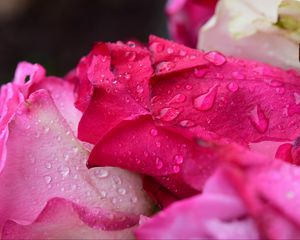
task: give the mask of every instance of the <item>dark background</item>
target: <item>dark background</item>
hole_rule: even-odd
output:
[[[42,64],[46,69],[48,74],[62,76],[75,66],[83,55],[87,54],[95,41],[111,41],[136,39],[146,43],[149,34],[155,34],[162,37],[167,37],[166,22],[164,14],[164,9],[165,1],[161,0],[0,0],[0,82],[3,83],[11,80],[13,76],[15,68],[18,62],[24,60]]]

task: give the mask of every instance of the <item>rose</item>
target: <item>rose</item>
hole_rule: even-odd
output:
[[[251,59],[271,64],[285,68],[292,68],[299,69],[298,58],[299,28],[300,30],[299,18],[300,4],[297,0],[287,1],[283,0],[266,2],[265,4],[255,1],[241,0],[243,1],[220,0],[214,13],[215,5],[210,5],[213,1],[197,1],[189,0],[185,1],[175,0],[170,0],[166,8],[167,15],[169,18],[169,30],[173,39],[189,46],[195,47],[198,37],[198,48],[207,51],[215,50],[229,55],[247,59]],[[211,17],[209,21],[206,20]]]
[[[144,225],[136,231],[138,239],[153,238],[179,238],[200,237],[229,238],[235,236],[246,238],[293,236],[299,227],[290,220],[290,208],[282,203],[281,193],[287,194],[292,182],[285,170],[298,171],[298,166],[291,167],[290,162],[298,163],[298,141],[292,144],[299,135],[299,74],[295,71],[287,71],[265,64],[228,57],[216,52],[203,53],[151,35],[148,48],[124,43],[100,43],[82,60],[77,69],[80,85],[78,89],[79,96],[77,104],[84,112],[79,124],[79,138],[95,144],[88,161],[88,166],[116,166],[151,176],[145,187],[161,206],[167,206],[176,200],[199,194],[204,189],[204,194],[190,199],[178,201],[152,219],[143,219]],[[279,194],[271,187],[274,183],[272,178],[277,173],[285,178]],[[284,214],[275,213],[274,203]],[[271,203],[262,201],[258,194],[271,201]],[[186,222],[188,226],[176,226],[180,222]],[[278,231],[274,233],[270,232],[274,225]],[[275,220],[268,225],[268,216]],[[223,219],[233,222],[227,226]],[[264,156],[254,152],[263,150]],[[282,159],[273,160],[275,156]],[[160,184],[166,188],[156,187]],[[285,226],[279,228],[280,222]],[[236,146],[234,142],[244,146]],[[262,208],[268,208],[264,213]],[[151,183],[157,186],[151,187]]]
[[[1,136],[0,141],[0,183],[0,231],[3,239],[45,239],[52,238],[67,239],[116,238],[127,239],[132,237],[132,230],[138,223],[140,214],[149,214],[151,205],[141,186],[141,180],[138,176],[117,168],[98,168],[87,170],[85,163],[88,157],[91,145],[86,145],[77,139],[77,126],[82,114],[74,106],[74,83],[70,75],[67,80],[54,77],[46,77],[44,69],[38,64],[19,63],[13,82],[2,86],[0,98],[0,110],[1,114],[0,125]]]
[[[192,47],[196,47],[198,35],[199,30],[202,25],[213,15],[215,6],[218,0],[168,0],[166,7],[166,12],[168,19],[168,26],[171,37],[179,43]]]
[[[298,167],[289,168],[290,163],[299,163],[299,97],[300,91],[298,72],[287,71],[264,64],[225,56],[217,52],[201,52],[151,35],[148,48],[133,42],[98,43],[87,56],[82,58],[76,69],[63,80],[45,76],[44,71],[40,66],[23,64],[18,68],[14,82],[4,87],[0,100],[4,103],[1,116],[2,135],[0,188],[2,213],[3,238],[47,238],[97,237],[126,238],[137,224],[140,214],[148,214],[150,203],[142,190],[139,178],[127,172],[113,168],[94,168],[87,170],[84,165],[88,156],[88,167],[120,167],[146,175],[143,187],[162,208],[191,195],[196,197],[181,201],[164,211],[166,218],[159,215],[152,220],[145,217],[140,218],[140,223],[145,224],[136,233],[139,238],[149,237],[147,230],[158,221],[166,233],[175,234],[168,224],[168,216],[187,208],[187,212],[195,212],[192,218],[200,216],[196,210],[206,198],[211,199],[211,193],[215,190],[220,202],[209,201],[212,207],[207,209],[207,215],[217,220],[211,224],[222,224],[224,214],[231,220],[236,220],[243,213],[248,219],[236,224],[247,232],[239,236],[272,236],[264,233],[268,230],[267,221],[260,216],[262,207],[268,207],[268,216],[274,217],[274,226],[279,222],[285,225],[274,236],[288,236],[296,229],[290,219],[289,208],[279,204],[281,200],[268,185],[265,191],[259,180],[268,180],[272,184],[272,173],[284,171],[296,171]],[[239,212],[223,207],[215,215],[214,208],[218,205],[238,207]],[[292,187],[289,179],[283,182],[281,193]],[[78,138],[86,143],[79,142],[73,133],[78,121]],[[186,237],[194,233],[194,225],[190,225]],[[273,204],[285,214],[274,214]],[[209,229],[211,236],[218,237],[215,229]],[[161,227],[152,236],[161,237]],[[30,82],[24,83],[25,75],[30,75]],[[56,235],[55,229],[61,229],[61,235]],[[255,226],[256,222],[262,225],[262,230]],[[254,152],[262,150],[265,156]],[[211,219],[205,216],[203,224]],[[273,171],[269,177],[267,167]],[[224,205],[227,197],[231,203]],[[270,203],[261,200],[272,199]],[[65,222],[57,221],[63,217]],[[189,216],[185,222],[191,222]],[[86,149],[92,149],[91,154]],[[95,233],[91,226],[97,229]],[[80,231],[73,232],[80,227]]]
[[[217,50],[227,54],[244,58],[257,60],[286,68],[292,68],[299,69],[298,54],[298,44],[300,40],[300,24],[299,20],[300,6],[299,1],[291,1],[279,0],[269,1],[264,4],[256,1],[235,1],[221,0],[218,5],[215,15],[211,19],[201,30],[199,34],[199,38],[198,47],[205,50]]]
[[[148,49],[134,44],[113,43],[101,43],[96,45],[89,55],[83,58],[77,69],[77,76],[80,81],[77,104],[84,112],[79,124],[79,138],[95,145],[89,157],[88,166],[116,166],[150,176],[167,189],[159,187],[152,188],[146,185],[147,189],[159,204],[166,206],[178,199],[194,195],[202,191],[206,181],[219,167],[222,158],[211,148],[207,148],[207,142],[200,139],[229,144],[235,142],[256,151],[262,151],[271,158],[277,157],[289,162],[298,163],[297,150],[291,143],[299,136],[299,76],[297,72],[284,70],[264,64],[227,57],[217,52],[203,53],[163,39],[151,36]],[[199,139],[197,144],[195,138]]]

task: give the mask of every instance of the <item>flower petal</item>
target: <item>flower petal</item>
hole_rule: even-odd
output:
[[[228,138],[245,145],[251,142],[270,141],[293,141],[299,134],[300,115],[299,98],[300,94],[299,75],[291,71],[285,71],[268,65],[226,57],[217,52],[211,52],[205,53],[199,52],[199,54],[211,63],[197,67],[186,68],[183,72],[171,71],[152,82],[151,112],[157,123],[161,126],[172,126],[176,125],[189,131],[195,127],[199,126],[222,137]],[[173,47],[175,43],[164,41],[165,47]],[[186,48],[176,44],[176,49]],[[155,58],[161,55],[153,53]]]
[[[167,129],[156,127],[150,117],[144,117],[133,121],[125,121],[108,133],[102,140],[98,142],[91,153],[88,163],[89,166],[116,166],[152,176],[176,194],[180,196],[189,196],[195,193],[190,187],[201,191],[204,183],[217,166],[218,159],[208,148],[200,147],[193,141]],[[195,174],[199,177],[196,181],[192,180]]]
[[[90,99],[79,125],[79,138],[90,143],[95,143],[103,137],[110,130],[124,120],[134,119],[140,115],[144,115],[148,113],[149,99],[149,81],[152,74],[152,69],[150,59],[150,53],[142,48],[137,46],[133,48],[123,43],[115,44],[106,44],[106,51],[103,51],[93,56],[91,63],[87,63],[88,81],[92,83],[94,88],[92,96],[90,95]],[[105,66],[103,62],[109,62]],[[90,94],[90,89],[86,91]],[[113,68],[113,72],[109,71]],[[93,54],[93,50],[90,54]]]
[[[19,108],[16,115],[9,125],[9,136],[7,142],[7,157],[5,165],[0,177],[1,184],[0,189],[0,228],[7,219],[24,222],[32,222],[45,206],[48,200],[55,197],[60,197],[91,208],[99,207],[113,212],[115,211],[129,213],[136,215],[149,213],[151,205],[142,188],[142,183],[140,178],[123,170],[114,168],[98,168],[87,170],[85,164],[89,153],[83,147],[75,138],[66,122],[57,109],[47,91],[39,90],[30,95],[29,99]]]
[[[111,219],[101,213],[101,211],[87,212],[88,210],[78,205],[62,199],[55,198],[50,200],[34,222],[28,225],[24,225],[13,221],[8,221],[5,225],[3,230],[2,239],[84,239],[132,239],[132,228],[126,228],[131,225],[125,225],[125,230],[119,230],[103,229],[99,228],[99,225],[108,220],[112,226],[115,221],[118,225],[118,221],[122,218],[117,219],[116,216],[111,216]]]

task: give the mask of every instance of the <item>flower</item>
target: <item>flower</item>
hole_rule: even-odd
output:
[[[171,37],[179,43],[192,47],[196,47],[198,34],[200,27],[213,15],[215,6],[218,0],[168,0],[166,7],[166,12],[168,19],[168,26]]]
[[[77,126],[82,114],[74,105],[75,97],[74,90],[75,84],[70,76],[66,80],[55,77],[46,77],[44,68],[39,65],[23,62],[18,65],[13,82],[2,86],[0,98],[1,104],[1,111],[0,127],[1,132],[0,165],[0,231],[3,239],[37,239],[57,238],[61,239],[98,238],[127,239],[132,236],[132,229],[138,225],[140,214],[147,215],[151,213],[151,202],[142,188],[141,178],[137,175],[117,168],[96,168],[88,170],[85,163],[89,154],[89,150],[92,146],[79,141],[77,137]]]
[[[162,205],[169,205],[170,199],[183,198],[192,196],[202,191],[206,181],[218,168],[221,158],[204,143],[200,144],[202,139],[224,143],[238,143],[254,151],[262,151],[271,158],[278,157],[290,162],[297,162],[296,158],[292,156],[293,142],[299,135],[299,102],[300,90],[298,73],[294,71],[287,71],[264,64],[225,56],[217,52],[201,52],[151,35],[148,48],[137,46],[129,46],[124,43],[100,43],[81,61],[77,70],[81,85],[78,89],[80,95],[78,102],[85,110],[79,124],[79,139],[95,144],[88,161],[89,167],[100,166],[116,166],[150,176],[166,188],[160,193],[153,194]],[[193,140],[199,139],[198,144]],[[82,76],[82,72],[89,73]],[[169,191],[165,196],[165,189]]]
[[[300,9],[300,5],[299,1],[295,0],[288,1],[282,0],[267,1],[262,4],[260,1],[220,0],[217,6],[214,16],[203,26],[199,32],[198,44],[198,48],[206,50],[215,50],[220,51],[226,54],[243,58],[256,60],[285,68],[290,68],[299,69],[298,54],[298,44],[300,40],[300,21],[299,17]]]

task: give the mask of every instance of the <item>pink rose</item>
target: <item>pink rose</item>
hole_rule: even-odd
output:
[[[148,49],[136,46],[132,47],[122,43],[112,44],[98,44],[87,57],[83,58],[77,70],[88,73],[84,76],[78,75],[83,88],[79,87],[78,92],[85,93],[78,99],[85,110],[79,124],[79,138],[95,145],[89,157],[88,166],[115,166],[151,176],[171,192],[166,195],[156,193],[154,197],[160,199],[162,205],[168,205],[172,195],[182,198],[200,193],[206,181],[217,169],[221,160],[214,150],[207,148],[205,143],[199,145],[193,140],[196,138],[216,141],[228,144],[233,142],[238,143],[257,152],[262,152],[271,158],[277,157],[290,162],[298,162],[292,143],[299,135],[300,131],[299,113],[300,79],[296,72],[283,70],[269,65],[224,56],[217,52],[204,53],[151,35]]]
[[[217,0],[168,0],[166,7],[166,13],[168,18],[168,22],[169,32],[172,38],[179,43],[192,47],[196,47],[197,44],[198,34],[200,27],[205,24],[214,13],[215,5],[216,7]]]
[[[136,227],[139,221],[140,215],[149,215],[151,211],[151,203],[142,188],[142,183],[139,176],[117,168],[96,168],[88,170],[86,166],[86,161],[89,155],[89,150],[92,146],[79,141],[77,137],[77,126],[82,114],[74,106],[75,97],[74,92],[75,84],[69,75],[68,81],[57,77],[46,77],[44,68],[39,65],[23,62],[18,65],[13,82],[2,86],[0,98],[1,103],[0,136],[0,229],[2,239],[92,239],[106,238],[115,239],[124,239],[133,238],[132,229]]]

